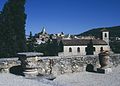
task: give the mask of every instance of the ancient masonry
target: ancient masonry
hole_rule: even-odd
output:
[[[99,60],[98,56],[95,56],[91,55],[89,56],[79,56],[63,57],[37,57],[29,58],[26,60],[29,67],[37,69],[38,73],[41,74],[45,75],[47,74],[51,74],[51,73],[55,75],[57,75],[67,73],[79,72],[86,71],[86,70],[89,71],[93,71],[88,69],[90,68],[87,66],[93,66],[94,71],[95,70],[100,67],[99,63],[98,59]],[[0,59],[0,72],[7,71],[5,70],[9,71],[9,68],[13,67],[11,66],[16,66],[21,64],[21,62],[17,59],[19,58],[16,58],[12,59]],[[111,66],[116,66],[120,64],[120,54],[113,54],[115,55],[110,55],[110,60]]]

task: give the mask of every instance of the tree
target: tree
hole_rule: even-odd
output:
[[[86,51],[86,55],[94,55],[95,48],[93,47],[93,43],[91,39],[87,46]]]
[[[43,43],[39,45],[38,44],[36,48],[35,46],[35,51],[39,52],[44,53],[45,56],[57,56],[58,54],[59,48],[57,40],[50,39],[45,43]]]
[[[30,52],[34,52],[35,50],[35,43],[36,39],[32,36],[32,32],[31,31],[28,39],[27,42],[27,51]]]
[[[0,56],[3,55],[4,55],[3,50],[5,46],[4,47],[4,42],[3,37],[4,39],[3,35],[3,31],[5,30],[1,28],[3,28],[3,23],[2,12],[0,12]]]
[[[57,40],[54,40],[50,39],[46,42],[45,47],[45,51],[46,51],[45,55],[48,56],[57,56],[58,54],[58,45]]]
[[[58,52],[63,52],[63,43],[64,42],[60,41],[58,47]]]
[[[25,0],[8,0],[5,4],[2,11],[2,29],[1,27],[0,31],[2,31],[2,43],[1,43],[2,45],[0,50],[1,50],[0,54],[2,58],[3,56],[7,57],[16,55],[17,52],[22,52],[26,50],[26,45],[25,30],[25,22],[26,18],[25,9],[24,4],[25,6]],[[2,53],[5,53],[5,55],[2,55]]]
[[[31,30],[30,33],[29,38],[32,39],[33,37]]]
[[[111,48],[114,53],[120,53],[120,48],[119,44],[120,46],[120,41],[112,41],[114,42],[110,42],[110,44]]]

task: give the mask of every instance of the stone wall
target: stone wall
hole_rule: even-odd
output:
[[[113,66],[117,67],[116,66],[120,65],[120,54],[115,54],[110,56],[110,61],[113,65]]]
[[[9,69],[14,66],[20,65],[22,63],[17,59],[19,58],[3,58],[5,59],[0,59],[0,72],[9,72]]]
[[[98,56],[94,56],[90,55],[91,56],[78,56],[64,57],[65,58],[61,57],[55,58],[48,57],[44,59],[44,57],[41,59],[39,59],[36,65],[37,65],[38,68],[39,66],[38,70],[40,74],[48,74],[52,73],[57,75],[66,73],[70,73],[77,72],[86,71],[86,68],[88,64],[90,64],[94,66],[94,68],[95,68],[99,67]]]
[[[92,65],[94,70],[97,70],[95,69],[100,67],[99,63],[98,56],[93,55],[89,55],[87,56],[77,56],[61,57],[38,57],[37,60],[35,60],[30,58],[29,57],[28,62],[32,64],[31,66],[34,66],[34,68],[38,69],[39,74],[45,75],[48,74],[52,73],[56,75],[58,75],[66,73],[80,72],[84,71],[89,70],[89,67],[92,68]],[[9,67],[20,65],[20,60],[19,62],[18,58],[14,59],[0,59],[0,70],[7,69],[11,68]],[[117,66],[120,64],[120,54],[113,54],[115,55],[110,55],[110,61],[112,65],[116,67]],[[92,71],[91,69],[90,71]]]

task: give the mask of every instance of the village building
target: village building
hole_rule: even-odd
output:
[[[34,38],[36,39],[36,44],[40,44],[39,45],[42,43],[46,43],[49,39],[55,40],[53,39],[63,39],[65,36],[63,32],[56,34],[49,34],[47,33],[45,28],[43,27],[41,32],[36,34],[35,34]]]
[[[43,27],[42,31],[39,33],[35,35],[36,43],[37,44],[39,44],[47,42],[49,39],[49,34],[47,34],[47,33],[44,27]]]
[[[62,56],[70,56],[81,55],[85,55],[88,53],[86,52],[87,46],[90,42],[90,39],[92,41],[94,49],[93,55],[97,55],[102,51],[100,50],[105,50],[109,51],[110,50],[109,41],[109,31],[105,30],[102,30],[102,38],[100,39],[101,38],[97,39],[96,39],[93,37],[84,37],[86,38],[82,37],[79,39],[74,39],[76,38],[72,39],[62,39],[63,47],[63,52],[61,52],[57,55]]]

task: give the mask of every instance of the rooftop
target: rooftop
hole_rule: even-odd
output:
[[[63,45],[68,46],[72,46],[75,45],[73,46],[82,45],[87,45],[90,41],[90,39],[73,39],[69,40],[62,40],[63,44]],[[108,44],[104,41],[99,39],[92,39],[93,45],[106,45]]]
[[[104,29],[101,30],[101,32],[109,32],[109,30],[104,28]]]

